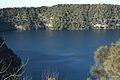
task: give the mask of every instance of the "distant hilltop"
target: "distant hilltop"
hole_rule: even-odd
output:
[[[6,28],[7,30],[9,29],[26,30],[35,30],[39,29],[56,30],[64,30],[62,29],[69,30],[81,30],[98,29],[120,29],[120,5],[102,4],[58,4],[60,5],[56,5],[51,7],[42,6],[44,7],[33,7],[27,8],[29,7],[15,8],[6,8],[0,9],[0,28],[2,31],[3,27],[4,27],[4,31]],[[7,24],[9,24],[10,25],[5,25]],[[7,26],[5,27],[3,26]]]

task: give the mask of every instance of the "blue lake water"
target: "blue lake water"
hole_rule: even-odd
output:
[[[13,49],[16,54],[20,57],[21,57],[24,62],[26,58],[29,57],[29,61],[25,68],[26,68],[26,75],[28,75],[32,76],[33,80],[42,80],[42,72],[43,74],[45,70],[46,71],[59,74],[59,80],[85,80],[86,78],[89,74],[90,67],[94,64],[94,53],[97,48],[102,45],[111,45],[111,43],[119,40],[120,36],[120,31],[118,30],[105,30],[85,31],[44,31],[38,30],[40,31],[34,31],[16,32],[18,31],[10,32],[6,32],[5,34],[6,42],[9,48]]]

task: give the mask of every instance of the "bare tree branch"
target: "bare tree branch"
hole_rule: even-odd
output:
[[[1,49],[3,45],[4,45],[5,41],[4,40],[0,46]]]
[[[19,74],[19,73],[22,69],[22,68],[26,66],[29,60],[29,58],[28,56],[26,63],[22,64],[18,70],[12,74],[2,80],[6,80],[12,77],[19,77],[23,75],[25,71],[26,70],[22,71],[23,72]]]
[[[8,66],[6,67],[8,68],[6,68],[2,66],[2,70],[1,68],[0,74],[5,73],[7,71],[11,64],[12,62],[12,58]],[[4,64],[3,63],[3,65],[4,65]]]

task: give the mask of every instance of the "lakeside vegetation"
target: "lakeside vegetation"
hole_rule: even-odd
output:
[[[93,5],[87,4],[82,5],[76,4],[70,4],[64,5],[60,4],[62,5],[57,5],[50,7],[46,7],[46,6],[35,8],[33,7],[29,8],[25,7],[21,8],[8,8],[0,9],[0,31],[5,30],[11,30],[15,29],[22,30],[36,30],[40,29],[55,30],[80,30],[99,29],[120,29],[120,6],[118,5],[98,4],[91,4]],[[95,65],[91,68],[91,72],[95,75],[96,79],[103,80],[119,80],[120,78],[120,41],[113,43],[110,47],[108,46],[103,46],[99,47],[95,53]],[[0,39],[0,80],[19,80],[18,76],[22,76],[18,74],[21,70],[22,64],[20,58],[15,55],[13,51],[7,47],[3,39],[1,37]],[[57,74],[57,79],[53,74],[52,76],[50,75],[45,74],[45,78],[43,79],[50,80],[56,80],[58,79],[58,75]],[[33,78],[26,77],[22,79],[25,80],[29,80]]]
[[[101,29],[120,29],[120,5],[102,4],[58,4],[60,5],[55,5],[51,7],[41,6],[43,7],[33,7],[27,8],[29,7],[15,8],[6,8],[0,9],[0,23],[5,23],[11,24],[12,28],[12,29],[25,30],[35,30],[40,29],[57,30],[64,30],[62,29],[69,30],[76,30]],[[8,29],[10,27],[9,25]]]
[[[119,80],[120,78],[120,41],[115,42],[117,43],[112,43],[111,47],[105,46],[103,46],[99,47],[95,53],[95,63],[96,61],[95,67],[94,65],[91,69],[91,72],[96,75],[96,77],[100,80]]]

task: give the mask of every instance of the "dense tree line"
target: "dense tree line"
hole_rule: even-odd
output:
[[[25,7],[19,8],[6,8],[0,9],[0,21],[9,22],[18,29],[18,28],[21,29],[26,30],[43,28],[42,29],[60,30],[66,29],[67,30],[75,30],[92,29],[117,29],[115,28],[120,29],[120,7],[119,5],[101,4],[58,4],[60,5],[55,5],[51,7],[46,7],[46,6],[34,8],[34,7],[29,8]]]

